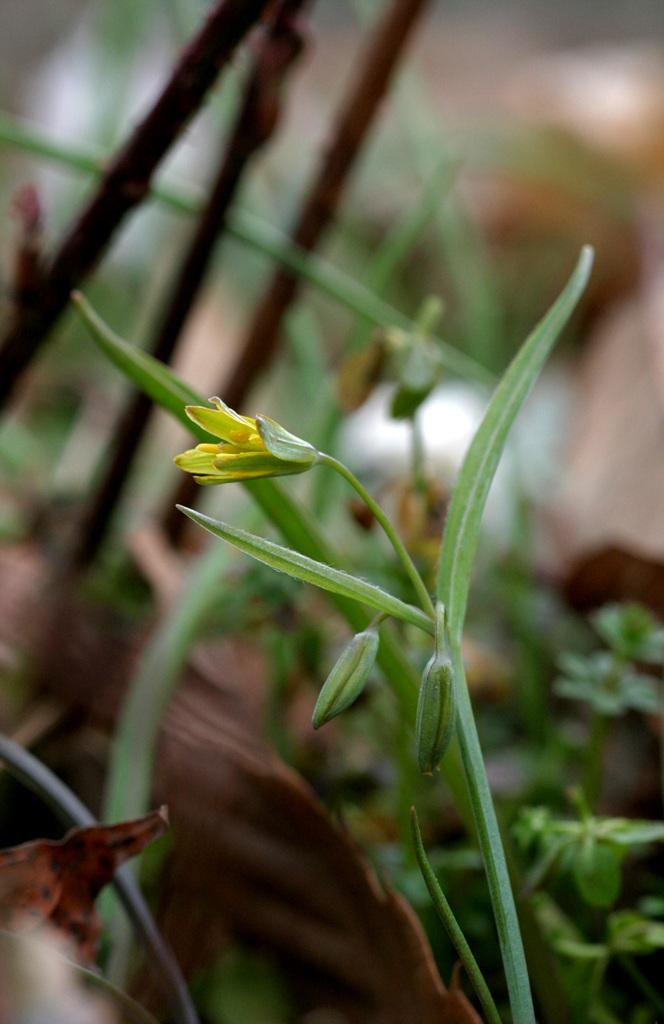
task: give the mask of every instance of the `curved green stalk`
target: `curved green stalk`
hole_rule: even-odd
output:
[[[437,593],[446,608],[449,639],[456,672],[457,710],[457,733],[499,938],[514,1024],[536,1024],[524,948],[504,851],[488,781],[461,654],[461,642],[474,559],[479,541],[482,517],[491,484],[510,429],[554,344],[576,305],[588,281],[593,260],[592,248],[584,247],[573,274],[559,297],[519,350],[497,387],[465,457],[449,507],[441,549]]]
[[[502,841],[485,767],[460,650],[454,646],[452,653],[455,669],[455,679],[457,702],[457,734],[481,853],[492,903],[512,1009],[514,1024],[535,1024],[535,1016],[524,949]]]
[[[434,608],[432,600],[424,583],[406,548],[393,525],[380,506],[350,470],[341,462],[335,458],[324,453],[319,453],[318,462],[333,469],[343,477],[353,488],[370,510],[384,531],[409,577],[418,596],[422,608],[429,616],[434,617]]]
[[[485,1015],[486,1024],[502,1024],[497,1008],[480,968],[434,873],[425,851],[416,810],[411,807],[411,831],[418,864],[436,911],[447,932],[451,942],[456,950],[477,995]]]

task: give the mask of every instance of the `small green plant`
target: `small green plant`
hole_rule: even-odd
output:
[[[654,843],[664,842],[664,823],[618,818],[592,816],[579,789],[569,794],[577,811],[577,818],[559,818],[546,807],[523,808],[512,827],[521,849],[535,860],[527,880],[527,888],[531,890],[541,885],[552,875],[570,875],[581,898],[591,906],[609,907],[618,899],[621,887],[621,869],[624,858],[634,849]]]
[[[653,714],[658,712],[660,700],[658,678],[641,670],[637,663],[661,663],[664,659],[664,629],[653,615],[643,606],[634,603],[606,605],[591,616],[592,624],[607,648],[584,655],[564,652],[559,659],[560,677],[556,680],[555,691],[558,696],[586,704],[592,710],[583,789],[588,802],[593,806],[599,797],[604,748],[611,720],[631,711]]]
[[[658,679],[639,670],[634,663],[641,662],[654,663],[664,661],[664,629],[650,612],[640,604],[608,604],[591,616],[591,622],[608,649],[584,656],[570,653],[563,654],[559,660],[561,675],[555,683],[557,695],[570,699],[586,702],[595,712],[610,717],[616,717],[629,710],[656,713],[658,706]]]
[[[523,345],[496,388],[465,459],[454,490],[442,539],[435,603],[388,515],[345,465],[264,417],[242,417],[216,399],[210,410],[164,366],[116,338],[79,296],[74,301],[105,353],[154,398],[184,421],[191,420],[201,445],[179,457],[183,469],[201,478],[201,483],[243,481],[252,489],[272,482],[261,479],[327,465],[351,485],[379,522],[412,586],[418,605],[409,604],[385,590],[312,554],[312,527],[292,506],[286,516],[280,510],[281,528],[292,546],[285,546],[187,508],[180,509],[201,527],[262,562],[301,581],[313,584],[342,600],[368,605],[381,614],[435,636],[434,660],[438,669],[444,660],[444,679],[437,673],[435,688],[428,685],[431,673],[425,672],[417,732],[421,766],[430,772],[446,751],[453,721],[457,744],[454,758],[450,749],[442,762],[465,813],[457,756],[460,760],[473,821],[486,870],[514,1024],[534,1024],[535,1014],[524,950],[505,853],[487,777],[460,650],[474,560],[486,498],[511,427],[556,340],[585,288],[592,265],[592,251],[585,249],[563,293]],[[403,676],[394,680],[415,719],[412,690],[406,696]],[[358,664],[351,658],[352,692],[357,689],[353,670],[367,661],[363,647]],[[336,686],[350,677],[346,672],[333,676]],[[324,553],[327,545],[314,538],[313,548]],[[303,546],[292,540],[306,535]],[[406,681],[413,671],[405,668]],[[432,694],[437,707],[430,707]]]
[[[522,891],[532,899],[539,921],[560,959],[575,1013],[574,1021],[615,1021],[610,1005],[617,997],[607,979],[616,967],[622,971],[644,998],[643,1020],[652,1021],[651,1008],[664,1013],[664,1003],[649,978],[634,961],[633,957],[646,957],[664,948],[664,926],[645,912],[650,905],[642,901],[635,907],[620,907],[600,918],[597,911],[613,909],[622,897],[624,866],[628,859],[643,858],[664,842],[664,822],[595,815],[591,810],[598,798],[602,775],[604,746],[611,722],[630,712],[653,714],[660,708],[660,679],[642,671],[640,665],[660,663],[664,656],[664,629],[647,609],[635,603],[605,605],[591,616],[592,625],[606,647],[585,655],[566,653],[559,657],[560,676],[554,685],[558,696],[587,705],[590,711],[589,739],[582,768],[582,785],[572,787],[568,795],[576,816],[566,818],[543,806],[521,808],[513,825],[513,834],[528,867]],[[661,910],[655,898],[654,916]]]

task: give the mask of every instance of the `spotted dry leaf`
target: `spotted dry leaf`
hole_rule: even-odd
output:
[[[28,930],[47,923],[64,937],[73,949],[74,955],[84,964],[94,963],[100,927],[93,902],[102,888],[110,882],[117,867],[143,850],[145,846],[165,832],[168,826],[166,809],[162,808],[139,819],[108,826],[103,825],[73,829],[61,840],[37,840],[0,851],[0,927],[14,931]]]

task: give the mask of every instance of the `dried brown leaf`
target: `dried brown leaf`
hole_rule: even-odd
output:
[[[169,824],[163,808],[139,819],[114,825],[72,829],[62,840],[37,840],[0,851],[0,927],[9,930],[27,930],[46,923],[66,940],[82,963],[94,964],[100,927],[94,906],[94,900],[103,887],[111,881],[115,869],[125,861],[139,853],[145,846],[163,833]]]

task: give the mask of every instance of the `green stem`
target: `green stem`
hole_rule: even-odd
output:
[[[427,857],[423,844],[417,814],[414,806],[411,810],[411,821],[412,835],[419,867],[437,913],[446,930],[451,941],[456,950],[477,995],[485,1015],[487,1024],[501,1024],[501,1019],[490,991],[479,966],[445,896]]]
[[[585,797],[589,806],[594,809],[599,797],[601,788],[601,780],[605,746],[610,721],[609,717],[597,711],[592,718],[589,742],[586,758],[583,787]]]
[[[423,433],[417,413],[417,412],[410,418],[411,426],[412,456],[413,484],[414,490],[421,495],[426,495],[427,489],[427,482],[425,456],[424,440]]]
[[[459,645],[454,641],[452,646],[457,694],[457,722],[456,731],[481,853],[483,859],[498,935],[512,1010],[513,1024],[535,1024],[535,1016],[523,943],[504,849],[487,777]]]
[[[433,618],[434,614],[433,602],[425,585],[406,548],[390,520],[379,505],[350,470],[341,462],[335,458],[324,453],[319,453],[319,463],[329,466],[342,476],[353,488],[370,510],[386,534],[412,583],[424,611]]]
[[[589,1017],[593,1014],[594,1009],[600,1007],[600,992],[610,959],[610,955],[604,955],[597,960],[593,968],[587,992],[587,1010]]]

